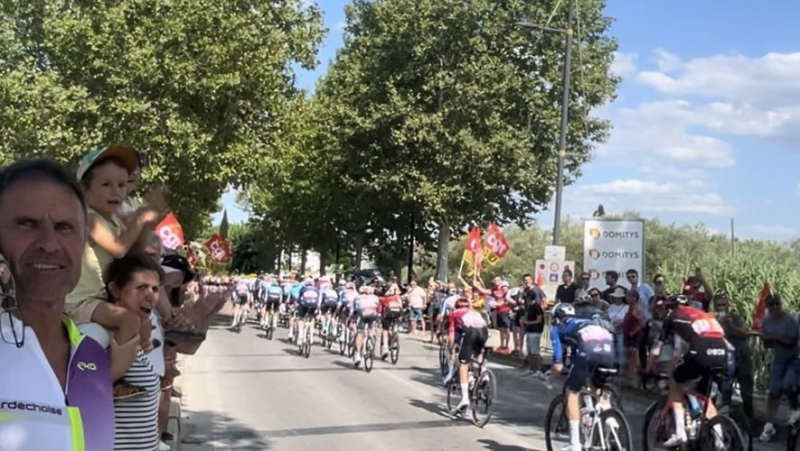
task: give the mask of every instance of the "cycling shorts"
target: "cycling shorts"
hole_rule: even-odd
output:
[[[268,299],[265,304],[267,310],[277,309],[280,303],[280,299]]]
[[[298,316],[301,320],[307,316],[311,316],[313,317],[316,313],[318,307],[314,304],[299,304],[297,310]]]
[[[338,303],[334,301],[332,302],[325,302],[322,304],[320,309],[322,314],[333,313],[336,309],[338,307]]]
[[[398,309],[386,309],[383,313],[381,319],[381,325],[384,330],[390,330],[394,322],[394,321],[402,317],[402,310]]]
[[[361,331],[365,330],[368,327],[374,324],[378,319],[378,314],[375,312],[370,312],[366,313],[360,312],[358,316],[358,330]]]
[[[713,377],[725,375],[728,368],[728,351],[724,339],[718,338],[699,338],[682,358],[674,370],[673,375],[675,382],[682,385],[697,382],[697,393],[707,396],[711,381]]]
[[[236,297],[236,301],[235,301],[237,305],[242,305],[248,302],[248,295],[246,294],[237,294]]]
[[[574,353],[572,357],[572,365],[566,383],[567,388],[573,392],[579,392],[584,386],[587,380],[591,377],[592,387],[596,389],[602,388],[605,384],[605,376],[596,370],[600,368],[607,369],[615,369],[615,360],[613,343],[608,343],[601,343],[596,346],[587,346],[581,351]]]
[[[469,363],[472,358],[478,357],[484,348],[487,340],[488,340],[488,329],[485,327],[481,328],[463,328],[461,335],[461,343],[459,353],[459,361],[462,363]]]

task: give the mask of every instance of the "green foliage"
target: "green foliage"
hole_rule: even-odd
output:
[[[321,14],[317,6],[307,6],[303,0],[118,0],[111,2],[66,2],[54,0],[7,0],[0,9],[0,91],[0,159],[5,162],[24,156],[46,156],[75,166],[80,155],[93,148],[119,141],[136,147],[146,159],[145,180],[165,182],[170,189],[170,202],[189,237],[195,237],[227,185],[245,186],[259,176],[258,172],[241,168],[258,168],[275,158],[274,137],[284,125],[285,114],[291,100],[298,95],[293,85],[293,65],[311,68],[316,64],[316,50],[322,38]]]
[[[225,209],[219,226],[219,232],[222,237],[227,239],[228,238],[229,228],[229,223],[227,213],[227,209]]]

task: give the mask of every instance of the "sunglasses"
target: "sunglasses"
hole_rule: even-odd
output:
[[[588,281],[591,280],[587,277],[582,277],[581,280],[584,281]]]
[[[631,274],[632,275],[627,275],[627,279],[633,279],[637,278],[637,275]]]

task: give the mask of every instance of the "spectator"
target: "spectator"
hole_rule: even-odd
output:
[[[648,300],[648,310],[651,314],[651,320],[654,308],[657,302],[661,301],[663,303],[668,299],[669,295],[667,289],[665,277],[659,273],[653,278],[654,288],[654,293],[652,297]]]
[[[622,367],[624,352],[624,336],[622,326],[624,319],[628,312],[629,307],[624,301],[627,290],[623,287],[619,286],[609,295],[612,301],[609,307],[609,320],[615,328],[615,345],[616,363],[619,368]]]
[[[639,372],[638,370],[640,365],[638,352],[641,342],[645,335],[645,318],[639,300],[639,292],[635,290],[631,290],[626,293],[626,302],[628,310],[623,320],[622,326],[627,357],[629,381],[632,387],[636,387],[636,383]]]
[[[589,295],[591,299],[592,305],[595,308],[603,312],[607,317],[610,304],[604,299],[602,294],[599,289],[595,288],[591,288],[589,291]]]
[[[587,272],[583,272],[580,276],[577,286],[574,298],[575,299],[589,295],[590,285],[590,274]]]
[[[604,276],[607,287],[602,293],[602,299],[611,304],[612,302],[611,295],[614,291],[618,285],[619,273],[613,270],[611,271],[607,271]]]
[[[160,440],[158,429],[158,410],[161,391],[160,378],[151,361],[151,355],[140,348],[133,362],[124,373],[124,379],[137,391],[116,398],[114,403],[116,430],[114,450],[158,450]],[[150,316],[158,300],[159,289],[164,279],[163,269],[146,254],[136,253],[114,261],[109,268],[107,290],[109,296],[108,301],[138,316],[143,329],[151,329]],[[82,325],[83,330],[103,345],[109,347],[113,334],[95,324]]]
[[[798,324],[794,317],[783,310],[781,300],[778,295],[771,295],[767,300],[767,313],[762,325],[762,337],[765,347],[773,349],[773,358],[770,375],[765,424],[760,438],[761,442],[768,442],[776,433],[774,422],[779,400],[782,394],[786,393],[791,408],[790,423],[796,422],[800,417],[796,389],[798,358]]]
[[[12,449],[39,450],[75,450],[73,443],[83,443],[88,450],[111,450],[114,442],[113,400],[110,363],[107,355],[98,343],[82,334],[71,320],[63,315],[66,296],[76,287],[81,275],[80,261],[86,244],[86,205],[83,192],[71,176],[56,164],[43,160],[20,161],[0,171],[0,253],[8,258],[7,266],[2,272],[6,295],[0,296],[0,361],[5,362],[0,373],[0,398],[22,404],[33,403],[53,409],[58,415],[25,416],[25,421],[0,421],[0,435],[6,444],[13,438]],[[126,346],[139,346],[136,337]],[[17,284],[14,290],[8,290],[14,280]],[[93,371],[83,371],[87,366]]]
[[[127,195],[128,176],[137,168],[137,157],[132,149],[121,146],[113,146],[102,150],[96,150],[88,153],[82,158],[76,176],[85,190],[87,202],[89,239],[83,255],[81,276],[78,285],[68,297],[65,311],[78,325],[94,321],[105,327],[116,330],[118,342],[127,342],[142,331],[143,349],[148,350],[152,347],[149,330],[141,329],[137,317],[123,308],[105,302],[105,277],[112,261],[125,255],[137,241],[145,227],[158,220],[158,212],[152,208],[143,208],[137,211],[135,219],[125,228],[116,214]]]
[[[637,270],[633,269],[629,269],[626,273],[626,277],[631,286],[630,290],[635,290],[639,292],[638,300],[640,304],[640,311],[643,316],[645,321],[644,336],[649,336],[648,324],[651,318],[651,313],[649,307],[649,301],[654,295],[654,290],[646,283],[641,281]],[[646,366],[648,361],[648,349],[646,340],[641,340],[639,346],[638,350],[640,365],[643,370]]]
[[[573,274],[571,270],[565,269],[562,274],[562,284],[557,288],[556,295],[556,303],[567,303],[572,304],[575,298],[575,294],[578,287],[573,280]]]
[[[523,279],[526,286],[522,294],[524,300],[525,316],[522,318],[521,323],[525,330],[526,344],[527,347],[526,362],[529,368],[529,374],[540,379],[544,376],[541,371],[541,338],[544,328],[544,313],[542,307],[542,302],[544,295],[539,287],[533,284],[533,279],[531,275],[527,274]]]
[[[425,333],[425,324],[423,318],[423,310],[425,302],[426,292],[425,290],[417,285],[417,281],[412,279],[409,285],[409,289],[405,295],[408,301],[410,310],[409,314],[410,330],[410,334],[416,334],[417,323],[422,323],[422,332]]]
[[[724,330],[727,339],[735,349],[736,359],[736,371],[734,379],[738,381],[744,410],[748,418],[752,418],[754,413],[753,408],[754,375],[752,359],[747,341],[748,337],[747,326],[744,320],[738,313],[730,311],[727,296],[723,294],[717,294],[714,298],[715,315]]]
[[[713,290],[706,280],[700,267],[695,269],[695,274],[687,279],[687,284],[684,288],[683,294],[689,297],[691,301],[699,302],[702,306],[702,310],[709,311],[710,302],[713,298]]]
[[[495,301],[495,308],[498,328],[500,333],[500,344],[497,351],[502,354],[509,354],[510,331],[512,330],[512,308],[514,303],[507,291],[509,283],[504,289],[502,281],[500,277],[495,277],[494,281],[495,287],[494,293]]]

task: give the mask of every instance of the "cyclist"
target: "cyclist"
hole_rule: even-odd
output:
[[[712,376],[715,371],[728,369],[728,344],[724,337],[724,331],[713,314],[694,307],[689,306],[689,298],[683,295],[669,297],[666,305],[668,312],[664,320],[661,335],[652,348],[651,355],[658,356],[661,352],[661,348],[665,342],[673,341],[673,358],[679,357],[678,362],[673,371],[669,381],[669,400],[673,412],[676,432],[663,444],[668,448],[677,447],[687,442],[684,411],[682,402],[684,395],[682,386],[690,382],[699,380],[697,387],[700,394],[707,396]],[[717,414],[714,402],[710,402],[706,414],[709,420]],[[717,430],[717,436],[721,435],[721,430]],[[714,427],[722,429],[720,424]]]
[[[336,310],[338,306],[339,295],[328,281],[321,284],[320,295],[320,302],[321,306],[320,310],[323,317],[323,323],[322,334],[328,334],[330,330],[335,330],[336,326],[336,319],[331,316]]]
[[[234,327],[239,324],[241,315],[247,315],[247,306],[249,299],[249,289],[248,285],[244,279],[235,277],[232,282],[235,284],[234,297],[234,308],[233,321],[230,327]]]
[[[299,303],[299,299],[300,293],[304,286],[304,285],[299,276],[290,278],[290,285],[288,297],[288,306],[290,309],[289,325],[287,337],[290,341],[293,337],[293,332],[296,320],[297,312],[297,307]]]
[[[312,331],[311,338],[313,345],[313,333],[316,313],[319,307],[320,295],[319,289],[315,285],[313,279],[308,278],[303,282],[303,286],[299,293],[297,322],[299,322],[298,327],[298,338],[297,342],[298,346],[302,348],[305,338],[305,326],[310,327]],[[309,324],[304,323],[306,317],[310,318]]]
[[[456,330],[460,331],[460,347],[458,358],[460,364],[458,373],[462,399],[456,407],[454,412],[458,412],[469,407],[470,402],[469,395],[469,365],[471,360],[480,356],[488,338],[488,328],[484,314],[485,302],[481,297],[474,300],[463,299],[458,306],[463,307],[455,311],[450,317],[448,324],[448,333],[449,339],[452,343],[456,343]]]
[[[265,289],[263,290],[264,304],[264,309],[262,313],[264,329],[272,326],[273,330],[276,326],[277,319],[276,315],[278,311],[279,307],[283,300],[283,290],[279,284],[268,276],[263,282]],[[267,321],[271,320],[271,324]]]
[[[379,309],[379,313],[381,316],[381,324],[382,328],[381,337],[381,355],[383,359],[390,353],[387,346],[388,342],[388,334],[395,322],[403,316],[403,305],[398,296],[386,296],[380,299]]]
[[[589,376],[592,376],[592,384],[595,389],[601,389],[606,381],[596,372],[598,368],[614,368],[613,326],[606,320],[599,318],[577,318],[573,304],[561,303],[554,307],[551,335],[553,354],[553,366],[549,380],[551,384],[563,368],[563,353],[562,344],[572,348],[572,367],[566,380],[567,394],[566,407],[570,430],[570,445],[564,450],[581,451],[580,428],[579,394]]]
[[[355,340],[355,346],[354,363],[357,368],[361,362],[361,353],[363,342],[364,331],[373,325],[378,318],[378,311],[380,300],[375,294],[375,288],[371,286],[362,286],[363,293],[354,299],[354,314],[357,319],[357,332]]]
[[[461,312],[468,310],[473,297],[471,287],[466,287],[463,293],[453,300],[445,303],[445,318],[447,322],[445,325],[448,331],[446,338],[446,344],[449,349],[449,356],[448,371],[443,380],[443,384],[446,386],[455,375],[457,356],[455,353],[456,344],[461,342],[461,331],[460,327],[455,329],[453,334],[449,333],[450,320],[457,312]]]

